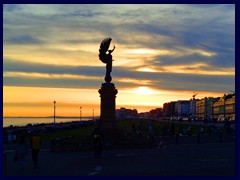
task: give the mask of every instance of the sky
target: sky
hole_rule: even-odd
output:
[[[3,116],[53,116],[53,102],[56,101],[56,116],[79,116],[80,106],[83,116],[100,116],[100,97],[98,91],[104,81],[106,65],[99,60],[98,55],[101,41],[108,37],[113,38],[110,47],[116,46],[113,56],[112,82],[118,90],[116,97],[116,108],[124,107],[138,110],[138,112],[144,112],[158,107],[162,107],[165,102],[180,100],[190,100],[196,92],[199,99],[206,97],[219,97],[226,93],[230,93],[235,90],[235,4],[123,4],[30,4],[3,4]]]

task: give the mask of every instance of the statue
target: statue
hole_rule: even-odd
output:
[[[100,109],[101,109],[99,122],[99,126],[105,138],[103,139],[111,141],[111,138],[115,136],[118,131],[116,124],[116,119],[115,115],[116,109],[116,96],[118,92],[118,91],[115,87],[115,83],[111,83],[112,77],[111,78],[112,66],[112,61],[113,61],[112,57],[112,53],[115,49],[114,45],[113,49],[109,49],[110,45],[112,39],[109,37],[110,38],[106,38],[101,42],[99,50],[99,58],[102,62],[106,64],[106,69],[105,82],[104,84],[103,82],[101,87],[98,91],[100,95]]]
[[[99,54],[99,59],[104,63],[106,63],[106,70],[105,81],[108,83],[110,83],[112,79],[111,75],[112,69],[112,57],[111,53],[114,51],[115,47],[114,45],[114,48],[112,50],[108,50],[112,39],[111,38],[107,38],[103,40],[100,45]],[[108,52],[108,54],[105,53]]]

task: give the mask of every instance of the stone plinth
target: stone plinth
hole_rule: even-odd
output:
[[[100,95],[101,99],[101,110],[100,119],[98,123],[102,133],[103,133],[104,137],[105,148],[107,149],[116,148],[130,148],[143,147],[147,147],[151,146],[150,142],[148,139],[144,141],[142,138],[142,140],[138,139],[135,140],[130,138],[130,139],[123,134],[120,129],[117,128],[117,121],[115,117],[115,113],[116,103],[115,104],[116,95],[119,91],[116,89],[114,84],[109,82],[107,83],[103,83],[101,89],[98,91]]]
[[[115,101],[116,95],[118,92],[118,91],[113,83],[103,83],[101,89],[98,91],[100,95],[101,99],[101,112],[100,119],[103,120],[115,120],[115,109],[116,105]]]
[[[100,120],[99,122],[100,128],[105,137],[105,138],[109,138],[115,134],[116,134],[117,130],[116,125],[115,113],[116,103],[115,104],[116,95],[118,92],[118,91],[113,83],[103,83],[101,89],[98,91],[100,95],[101,99],[101,109]]]

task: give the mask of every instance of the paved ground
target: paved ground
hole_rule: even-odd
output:
[[[53,153],[46,149],[41,151],[39,155],[39,163],[38,167],[34,169],[31,159],[31,154],[27,155],[24,169],[20,169],[17,163],[13,162],[14,151],[9,151],[7,154],[7,175],[10,176],[231,176],[235,175],[235,143],[230,142],[228,143],[184,144],[179,145],[171,144],[157,148],[141,149],[114,150],[104,151],[102,159],[95,159],[93,156],[93,152],[75,152]]]

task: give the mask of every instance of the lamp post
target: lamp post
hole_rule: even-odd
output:
[[[81,120],[82,108],[81,106],[80,109],[80,122]]]
[[[56,101],[54,101],[54,127],[55,125],[55,113],[56,105]]]
[[[93,110],[93,121],[94,119],[94,108]]]

